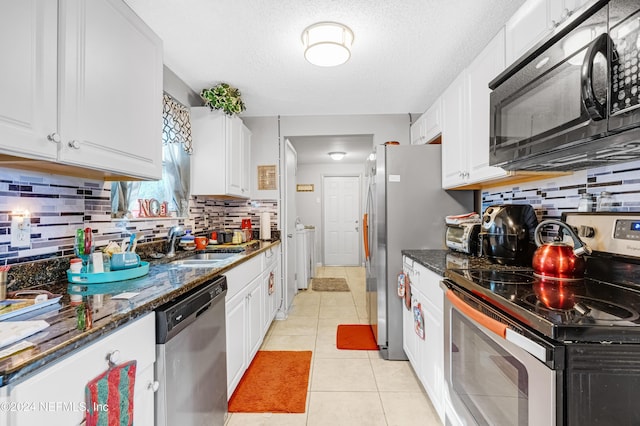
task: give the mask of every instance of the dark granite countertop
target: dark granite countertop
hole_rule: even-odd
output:
[[[442,276],[447,276],[447,270],[450,269],[501,270],[528,270],[532,268],[528,267],[521,267],[509,265],[502,265],[490,262],[488,259],[467,255],[466,254],[444,249],[425,249],[423,250],[402,250],[402,254],[417,262],[428,269]]]
[[[0,387],[15,381],[45,366],[49,363],[86,345],[132,320],[151,311],[163,304],[269,249],[279,244],[280,241],[267,242],[261,241],[253,246],[248,246],[244,252],[226,261],[220,262],[218,267],[212,268],[178,266],[164,260],[152,262],[148,274],[139,278],[123,281],[101,284],[79,284],[64,282],[56,283],[44,289],[63,296],[60,303],[11,319],[14,320],[45,320],[51,325],[46,329],[25,339],[36,346],[0,360]],[[133,297],[128,299],[113,299],[113,297],[126,292],[139,293]],[[71,303],[70,294],[81,296],[83,301],[77,306]],[[192,256],[191,252],[183,252],[170,261]],[[81,317],[87,318],[85,328],[79,327]]]

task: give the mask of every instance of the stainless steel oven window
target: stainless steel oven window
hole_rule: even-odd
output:
[[[526,366],[496,343],[465,317],[453,309],[452,314],[451,343],[451,374],[453,389],[479,425],[527,425],[529,416],[529,379]]]

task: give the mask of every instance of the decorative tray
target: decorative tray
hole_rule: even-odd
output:
[[[113,271],[98,273],[72,273],[71,270],[67,270],[67,276],[68,282],[75,283],[83,283],[87,284],[96,283],[105,283],[117,281],[122,281],[141,277],[149,273],[149,262],[141,261],[139,267]]]
[[[2,321],[24,314],[50,306],[59,302],[63,295],[55,294],[42,290],[23,290],[8,293],[9,298],[0,302],[0,321]]]

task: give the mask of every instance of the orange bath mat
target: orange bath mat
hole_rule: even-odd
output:
[[[338,325],[337,332],[337,349],[356,350],[377,350],[378,348],[375,338],[371,329],[370,325],[354,324],[356,325]]]
[[[312,351],[258,351],[255,357],[237,387],[228,403],[228,412],[259,413],[305,413],[311,359]]]

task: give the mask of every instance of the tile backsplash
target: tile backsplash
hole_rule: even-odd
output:
[[[560,218],[563,212],[572,212],[576,211],[581,194],[586,193],[591,196],[592,204],[592,211],[595,211],[597,198],[602,191],[607,191],[613,194],[615,211],[628,212],[640,212],[640,161],[606,166],[575,172],[571,175],[524,183],[514,186],[503,186],[481,191],[483,212],[490,204],[520,204],[527,203],[532,205],[536,211],[540,219]]]
[[[254,229],[258,228],[261,213],[268,210],[271,214],[271,228],[276,229],[278,221],[277,215],[278,207],[276,200],[244,200],[192,197],[189,202],[189,218],[137,219],[111,219],[110,182],[47,174],[4,168],[0,168],[0,265],[30,262],[41,259],[68,256],[73,254],[74,235],[77,228],[92,227],[95,246],[105,246],[109,240],[120,240],[133,232],[144,234],[142,242],[165,240],[169,227],[178,224],[184,225],[195,234],[222,228],[240,228],[241,218],[251,218]],[[12,211],[25,210],[30,211],[31,233],[31,248],[11,247],[11,223]]]

